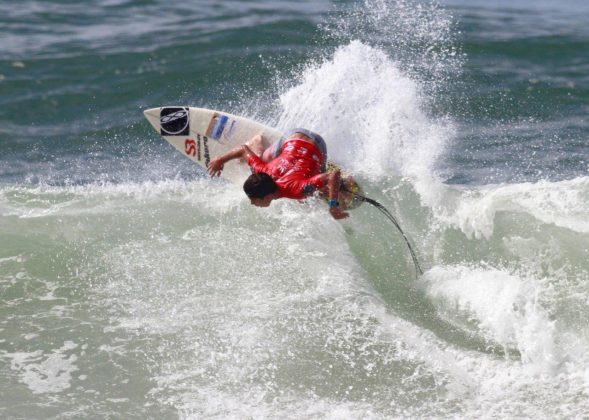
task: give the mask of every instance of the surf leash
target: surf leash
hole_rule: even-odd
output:
[[[389,219],[398,230],[401,234],[405,241],[410,252],[416,271],[416,277],[424,274],[420,266],[415,252],[408,238],[402,229],[400,225],[394,216],[381,204],[375,200],[364,196],[353,191],[351,191],[346,188],[342,188],[342,190],[352,193],[355,197],[362,201],[370,204],[379,210],[383,215]]]

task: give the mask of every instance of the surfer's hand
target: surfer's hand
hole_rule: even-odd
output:
[[[211,177],[218,176],[220,175],[224,167],[224,162],[219,158],[216,158],[212,159],[207,167],[208,172]]]
[[[334,219],[338,220],[346,218],[350,215],[346,212],[342,210],[338,207],[331,207],[329,210],[330,213]]]

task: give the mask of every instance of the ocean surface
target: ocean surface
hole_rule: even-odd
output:
[[[520,1],[270,0],[98,0],[91,2],[23,0],[0,3],[0,380],[0,418],[13,419],[201,419],[560,418],[586,418],[589,408],[589,5],[588,1]],[[425,274],[418,278],[405,242],[391,223],[373,207],[363,204],[345,221],[334,221],[318,199],[302,203],[279,199],[266,209],[252,207],[239,186],[210,178],[161,139],[142,116],[143,109],[167,105],[188,105],[225,110],[283,129],[302,125],[325,136],[331,158],[357,177],[366,193],[391,211],[413,245]]]

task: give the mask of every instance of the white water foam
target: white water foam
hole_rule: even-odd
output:
[[[25,352],[13,353],[2,352],[0,355],[10,361],[11,368],[20,374],[21,382],[27,385],[31,392],[35,394],[52,393],[59,393],[71,387],[72,373],[78,370],[75,363],[79,357],[71,352],[79,346],[71,341],[65,341],[63,346],[47,354],[40,350],[26,353]]]
[[[442,317],[462,328],[469,323],[473,323],[477,326],[471,333],[481,334],[484,339],[504,346],[507,352],[511,349],[517,349],[521,355],[522,363],[536,365],[543,371],[551,372],[559,362],[559,356],[555,342],[555,324],[541,304],[541,286],[533,279],[521,279],[514,275],[492,268],[469,268],[462,266],[436,266],[427,272],[420,282],[427,294],[437,307]]]
[[[555,391],[570,400],[587,394],[586,341],[574,327],[566,331],[556,313],[544,278],[483,266],[437,265],[426,274],[423,286],[427,297],[447,321],[463,329],[462,321],[475,326],[472,333],[507,348],[508,357],[472,350],[449,342],[442,331],[433,332],[395,314],[394,305],[383,301],[370,287],[369,278],[347,247],[343,225],[328,218],[319,202],[303,204],[281,200],[264,210],[251,207],[238,186],[207,181],[155,183],[74,187],[50,190],[54,198],[77,201],[73,207],[58,207],[53,215],[41,217],[73,220],[90,217],[94,238],[110,233],[103,253],[88,255],[86,263],[99,274],[86,273],[96,286],[111,312],[110,326],[130,337],[154,337],[156,348],[144,349],[154,383],[149,402],[174,407],[185,417],[238,417],[243,413],[264,417],[319,416],[323,417],[450,416],[460,413],[474,417],[485,417],[487,413],[535,413],[545,409],[554,414],[576,412],[559,409]],[[15,356],[20,362],[12,365],[30,388],[46,394],[70,385],[64,360],[76,367],[69,350],[55,351],[51,354]],[[22,215],[34,207],[35,194],[45,195],[49,190],[40,189],[22,206]],[[53,388],[30,372],[51,372]],[[548,402],[541,409],[524,402],[530,398]],[[509,238],[510,248],[516,250],[523,239]]]
[[[449,225],[458,227],[467,237],[482,238],[490,238],[493,233],[496,216],[499,212],[509,212],[529,215],[541,223],[548,225],[552,224],[579,233],[589,233],[589,177],[581,177],[570,180],[556,182],[542,181],[509,185],[488,186],[468,189],[459,189],[455,187],[448,187],[446,193],[434,207],[439,220]]]

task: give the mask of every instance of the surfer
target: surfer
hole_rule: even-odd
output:
[[[327,155],[326,144],[320,135],[301,128],[297,128],[268,148],[264,150],[262,135],[257,135],[243,145],[231,150],[224,154],[211,160],[207,168],[210,176],[219,176],[228,161],[239,158],[245,160],[253,172],[244,183],[243,187],[252,204],[259,207],[268,207],[273,200],[281,198],[304,199],[317,191],[327,198],[331,215],[336,219],[346,218],[349,214],[340,207],[340,194],[341,174],[339,169],[327,170]],[[343,182],[354,182],[348,179]]]

